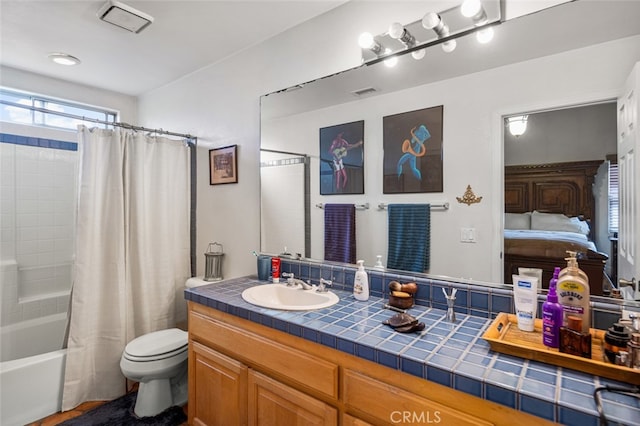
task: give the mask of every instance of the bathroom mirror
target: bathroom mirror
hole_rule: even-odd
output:
[[[638,5],[633,2],[621,2],[611,9],[603,2],[578,1],[566,3],[504,22],[496,26],[494,39],[490,44],[478,46],[474,33],[457,39],[457,49],[446,54],[439,45],[429,46],[423,60],[417,61],[409,55],[401,56],[392,72],[382,63],[360,67],[264,96],[261,100],[262,127],[261,144],[262,149],[286,151],[307,155],[310,160],[310,194],[305,206],[310,212],[310,250],[308,258],[323,260],[323,210],[316,206],[328,203],[352,203],[369,207],[356,212],[358,231],[357,253],[369,267],[373,265],[378,254],[386,261],[386,210],[378,210],[379,203],[449,203],[449,210],[431,211],[432,267],[429,272],[434,276],[499,285],[503,282],[502,241],[504,203],[503,198],[503,116],[525,111],[533,104],[537,110],[596,100],[591,93],[582,100],[579,94],[572,95],[571,102],[550,95],[547,103],[538,100],[520,77],[536,71],[527,71],[529,60],[565,52],[635,35],[640,32],[635,19],[638,15]],[[384,116],[440,105],[444,107],[444,190],[440,193],[405,194],[382,194],[382,122]],[[366,172],[364,194],[319,196],[319,128],[365,119],[364,164]],[[291,253],[304,253],[303,248],[264,238],[261,242],[261,251],[269,253],[281,253],[285,244]],[[482,201],[471,206],[458,202],[468,185]],[[625,64],[611,64],[610,69],[625,78],[634,59]],[[262,198],[282,197],[281,193],[270,192],[263,181]],[[463,232],[470,232],[476,243],[463,242]],[[304,227],[288,227],[289,234],[303,233]],[[263,215],[261,224],[263,228],[271,226],[270,218]],[[492,74],[489,80],[477,76],[489,70]],[[548,78],[552,80],[554,69],[550,67]]]

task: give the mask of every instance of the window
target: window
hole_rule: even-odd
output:
[[[608,221],[608,226],[609,234],[612,235],[617,234],[618,230],[619,216],[619,194],[618,190],[619,186],[618,170],[618,166],[616,162],[609,162],[609,178],[608,201],[609,208]]]
[[[65,129],[75,131],[78,125],[85,122],[81,119],[70,116],[74,116],[109,122],[115,122],[118,114],[115,112],[73,103],[51,99],[45,97],[0,89],[0,100],[25,106],[21,107],[12,105],[0,104],[0,120],[13,123]],[[51,113],[31,110],[33,107],[50,111]],[[95,127],[108,128],[107,124],[96,123]]]

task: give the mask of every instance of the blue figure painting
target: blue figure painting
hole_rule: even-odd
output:
[[[443,106],[437,106],[383,117],[383,145],[384,153],[383,166],[384,170],[383,185],[383,194],[398,193],[443,192],[443,163],[442,159],[443,147]]]
[[[398,178],[403,172],[403,164],[408,161],[412,173],[418,180],[422,180],[421,172],[416,166],[416,159],[425,155],[426,153],[425,141],[431,137],[431,135],[427,128],[422,124],[417,129],[414,127],[411,131],[411,139],[405,139],[402,146],[402,150],[403,154],[397,164]]]

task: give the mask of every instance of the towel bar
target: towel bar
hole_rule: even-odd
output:
[[[358,210],[364,210],[369,209],[369,203],[364,203],[366,204],[355,204],[355,209]],[[324,204],[322,203],[317,203],[315,206],[318,208],[322,209],[324,208]]]
[[[430,203],[430,207],[433,209],[439,209],[448,210],[450,205],[449,206],[449,202],[444,202],[442,203]],[[384,210],[387,208],[387,204],[383,203],[379,203],[378,205],[378,209],[380,210]]]

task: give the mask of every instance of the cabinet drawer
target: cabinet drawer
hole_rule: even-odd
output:
[[[283,378],[294,381],[304,386],[308,387],[334,399],[338,397],[338,374],[339,370],[337,365],[293,348],[275,342],[261,336],[205,316],[192,311],[189,320],[189,332],[192,339],[205,342],[209,346],[214,348],[257,369],[267,369],[266,372],[279,374]]]
[[[462,426],[467,425],[489,425],[493,424],[486,421],[451,408],[391,385],[385,383],[351,370],[346,369],[344,373],[344,401],[349,410],[353,410],[364,418],[374,417],[379,421],[386,423],[403,424],[438,424]],[[362,412],[362,407],[366,407],[366,412]]]

